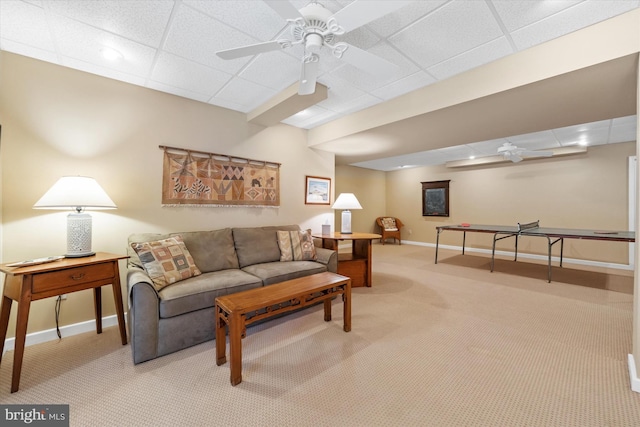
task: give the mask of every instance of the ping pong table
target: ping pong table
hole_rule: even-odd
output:
[[[435,258],[435,264],[438,264],[438,254],[439,240],[441,232],[449,230],[463,232],[462,255],[465,251],[466,232],[493,233],[493,240],[491,262],[491,273],[494,269],[496,241],[512,237],[515,237],[515,257],[513,261],[517,261],[518,249],[518,237],[522,236],[543,237],[547,239],[548,245],[548,282],[551,283],[552,271],[552,248],[556,243],[560,242],[560,267],[562,267],[564,239],[576,239],[631,242],[635,242],[635,231],[609,231],[540,227],[538,221],[523,224],[519,223],[515,226],[487,225],[466,224],[442,226],[436,227],[437,231]]]

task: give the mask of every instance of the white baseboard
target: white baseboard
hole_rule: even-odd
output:
[[[629,353],[628,358],[628,362],[630,379],[631,389],[632,391],[640,393],[640,378],[638,378],[633,355]]]
[[[91,320],[75,324],[59,327],[62,338],[96,330],[95,320]],[[55,340],[59,339],[55,329],[48,329],[50,330],[39,331],[26,335],[25,346],[28,346]],[[103,317],[102,322],[103,329],[104,328],[118,325],[116,314],[111,316]],[[3,354],[7,351],[12,351],[15,347],[15,338],[10,338],[5,340]]]
[[[563,265],[566,263],[580,265],[585,265],[603,268],[624,270],[633,271],[635,265],[602,262],[598,261],[575,259],[563,257]],[[548,260],[547,256],[534,254],[523,253],[519,252],[517,258],[541,260],[546,262]],[[465,253],[470,252],[481,253],[490,255],[492,251],[487,249],[482,249],[470,247],[465,247]],[[429,243],[408,241],[402,240],[403,244],[431,247],[435,248],[435,244]],[[450,250],[462,251],[462,246],[440,245],[438,248]],[[496,251],[496,255],[513,257],[515,253],[511,251]],[[552,255],[552,262],[559,263],[560,258]]]

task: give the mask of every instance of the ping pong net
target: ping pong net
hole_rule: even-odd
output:
[[[535,228],[539,228],[539,220],[536,221],[523,224],[519,223],[518,224],[518,232],[520,232],[531,229]]]

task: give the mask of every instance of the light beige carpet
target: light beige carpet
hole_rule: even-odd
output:
[[[508,271],[489,272],[488,258],[441,251],[439,264],[433,265],[433,249],[407,245],[375,245],[373,287],[353,289],[352,332],[342,332],[342,302],[334,301],[332,322],[324,322],[321,306],[250,328],[243,344],[243,383],[233,388],[229,382],[229,365],[216,366],[214,341],[136,366],[132,364],[129,346],[120,346],[117,328],[109,328],[100,336],[90,333],[26,348],[20,392],[9,394],[13,351],[5,354],[0,371],[0,402],[5,403],[69,403],[72,426],[485,426],[640,426],[640,395],[630,390],[626,357],[631,352],[632,294],[608,290],[602,282],[615,282],[624,289],[633,278],[571,270],[567,265],[560,280],[547,284],[544,265],[539,276]],[[531,265],[520,263],[528,272]]]

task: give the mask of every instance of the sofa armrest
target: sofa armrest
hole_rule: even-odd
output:
[[[145,271],[136,267],[130,267],[127,272],[128,299],[129,303],[128,318],[128,324],[134,364],[140,363],[157,357],[159,336],[159,305],[160,299],[158,294],[153,286],[150,278]]]
[[[327,266],[328,271],[335,273],[337,273],[337,269],[338,255],[336,251],[324,248],[316,247],[317,261]]]

